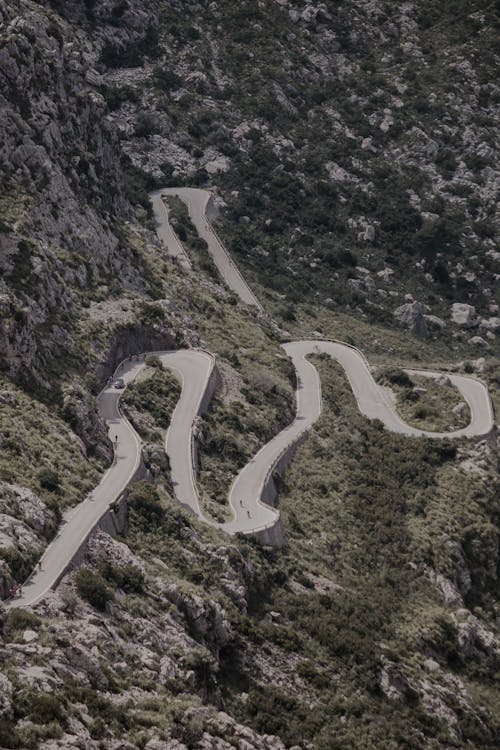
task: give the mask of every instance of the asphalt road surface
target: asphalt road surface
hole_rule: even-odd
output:
[[[162,198],[163,190],[152,192],[149,196],[152,204],[157,233],[161,241],[166,248],[170,256],[174,258],[186,269],[190,269],[192,266],[190,259],[185,249],[174,232],[169,222],[168,217],[169,214],[167,205]]]
[[[65,513],[55,538],[47,548],[37,567],[22,588],[22,594],[6,604],[13,606],[25,606],[35,604],[56,584],[91,531],[96,525],[109,507],[123,492],[133,477],[139,465],[141,454],[140,440],[131,426],[119,413],[118,402],[123,391],[108,386],[99,395],[99,409],[108,427],[109,435],[115,446],[115,458],[98,485],[82,503]],[[119,369],[117,376],[123,377],[126,383],[130,382],[143,364],[131,363]]]
[[[209,252],[220,274],[227,286],[239,296],[242,301],[259,309],[263,309],[261,304],[248,285],[211,225],[207,216],[207,209],[212,198],[210,192],[205,190],[192,188],[166,188],[152,194],[153,206],[158,201],[158,195],[173,195],[178,197],[186,203],[191,220],[200,235],[207,243]],[[168,221],[168,215],[160,211],[155,216],[158,223],[157,228],[160,237],[171,254],[178,255],[176,247],[179,243],[176,237],[173,241],[165,225]]]
[[[222,525],[204,517],[208,524],[219,526],[229,533],[251,533],[276,524],[280,512],[262,502],[262,491],[277,462],[312,427],[322,411],[321,384],[317,370],[307,358],[311,354],[325,353],[341,364],[348,378],[361,413],[371,419],[378,419],[391,431],[413,437],[451,438],[485,435],[494,425],[492,406],[486,386],[473,378],[446,373],[470,407],[470,425],[452,432],[432,433],[409,426],[399,416],[390,397],[373,379],[367,361],[359,350],[341,342],[321,340],[303,340],[283,344],[284,349],[294,364],[297,379],[295,420],[260,450],[238,475],[230,490],[228,500],[234,518]],[[6,606],[28,606],[36,603],[56,584],[89,534],[109,507],[126,488],[139,467],[141,455],[141,440],[119,410],[119,399],[123,391],[107,386],[99,396],[99,408],[116,448],[115,460],[91,495],[65,515],[57,535],[41,558],[41,565],[24,585],[22,596],[8,602]],[[175,495],[181,504],[203,519],[196,480],[196,435],[198,418],[209,400],[215,357],[209,352],[194,349],[174,352],[156,352],[163,364],[178,377],[182,385],[182,392],[173,414],[166,438],[165,449],[169,457]],[[210,195],[207,191],[184,188],[156,191],[152,196],[159,236],[173,255],[187,268],[189,264],[186,254],[168,223],[168,212],[161,199],[162,194],[176,194],[187,203],[192,221],[209,245],[209,250],[228,286],[239,295],[243,302],[262,308],[209,225],[205,215]],[[138,359],[122,363],[114,375],[130,383],[144,366],[144,354]],[[438,378],[440,373],[414,369],[415,374]]]

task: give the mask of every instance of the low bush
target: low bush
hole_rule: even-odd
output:
[[[60,489],[60,480],[58,474],[54,471],[50,469],[46,468],[41,470],[38,474],[38,478],[40,486],[44,489],[46,489],[51,492],[58,492]]]
[[[112,564],[108,562],[104,562],[99,567],[99,574],[107,581],[114,584],[127,593],[141,593],[143,590],[144,576],[141,570],[134,565],[128,564],[120,566]]]
[[[113,85],[102,88],[102,92],[110,110],[114,111],[120,108],[123,103],[127,101],[138,103],[139,97],[137,91],[130,86],[116,86]]]
[[[145,325],[152,325],[165,323],[166,316],[164,308],[159,303],[143,301],[137,307],[137,316],[140,322]]]
[[[15,700],[15,712],[19,717],[26,718],[37,724],[49,724],[52,722],[57,722],[64,723],[66,716],[65,705],[65,701],[62,695],[40,693],[40,692],[30,689],[24,689],[17,694]]]
[[[28,610],[19,608],[13,608],[9,610],[4,626],[10,630],[17,631],[28,629],[37,629],[41,624],[41,619],[35,614]]]
[[[380,383],[391,385],[398,385],[407,388],[413,388],[413,383],[408,374],[401,369],[395,367],[393,368],[386,368],[377,374],[376,380]]]
[[[165,510],[161,503],[158,491],[154,486],[146,482],[138,482],[132,486],[128,498],[128,503],[131,516],[131,522],[138,526],[146,531],[151,531],[160,527],[165,518]]]
[[[75,582],[79,595],[97,609],[101,611],[105,610],[107,602],[114,600],[114,595],[111,589],[100,575],[97,575],[87,568],[83,568],[78,571],[75,576]]]

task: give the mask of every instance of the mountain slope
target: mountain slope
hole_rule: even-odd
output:
[[[208,512],[223,516],[226,491],[239,467],[293,417],[293,377],[279,342],[288,337],[334,336],[362,347],[384,383],[391,383],[421,427],[434,419],[454,424],[453,401],[402,381],[401,363],[452,367],[484,377],[498,405],[498,228],[495,206],[498,173],[495,5],[476,0],[439,8],[429,2],[244,0],[237,1],[130,0],[0,0],[0,592],[22,582],[57,529],[63,510],[83,499],[111,459],[112,449],[96,410],[95,395],[122,357],[147,350],[201,344],[218,355],[222,388],[199,428],[202,495]],[[499,448],[495,431],[484,440],[434,445],[391,435],[359,415],[342,372],[319,358],[325,412],[284,477],[276,478],[289,546],[278,552],[201,525],[175,504],[164,450],[164,419],[159,394],[140,385],[130,396],[131,415],[143,435],[150,482],[133,486],[128,499],[128,524],[117,541],[100,532],[93,538],[82,564],[34,611],[0,609],[0,746],[24,748],[89,748],[327,750],[334,748],[497,748],[500,737],[498,696]],[[146,191],[169,184],[205,186],[214,190],[218,230],[268,313],[261,317],[238,303],[221,284],[181,206],[171,204],[173,222],[195,263],[192,273],[176,266],[156,240]],[[177,390],[165,382],[159,391],[174,403]]]

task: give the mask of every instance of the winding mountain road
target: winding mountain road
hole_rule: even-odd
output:
[[[412,437],[453,438],[484,435],[493,428],[494,418],[490,397],[484,384],[474,378],[448,373],[449,380],[455,385],[470,408],[471,420],[467,426],[452,432],[434,433],[411,427],[401,419],[386,391],[374,381],[364,355],[356,348],[341,342],[324,340],[300,340],[281,345],[294,364],[297,379],[296,400],[296,415],[292,423],[267,443],[241,471],[233,483],[228,497],[233,519],[222,524],[203,517],[196,481],[196,434],[197,419],[207,407],[213,390],[216,364],[214,355],[201,349],[154,353],[179,379],[183,387],[166,436],[165,449],[169,457],[175,494],[180,503],[207,522],[231,533],[256,533],[275,526],[279,520],[279,511],[262,501],[263,491],[278,461],[291,454],[292,449],[319,417],[322,409],[321,384],[317,370],[307,357],[312,354],[326,354],[341,364],[348,378],[361,413],[371,419],[378,419],[391,431]],[[118,498],[137,472],[141,458],[141,442],[133,428],[119,410],[119,399],[122,392],[107,386],[99,396],[99,407],[113,441],[117,438],[115,460],[91,495],[76,508],[65,514],[60,530],[42,557],[40,569],[36,569],[23,588],[23,595],[7,602],[7,606],[26,606],[34,604],[56,585],[76,554],[111,504]],[[206,239],[209,251],[226,283],[247,304],[263,309],[205,217],[211,194],[199,189],[173,188],[154,192],[151,196],[158,233],[168,252],[186,268],[190,267],[189,258],[168,223],[168,210],[163,206],[162,195],[177,195],[188,204],[190,216],[200,235]],[[130,383],[144,366],[143,358],[122,363],[115,374],[124,378],[126,384]],[[423,370],[408,370],[416,374],[436,379],[441,373]]]
[[[209,191],[193,188],[166,188],[152,194],[153,205],[157,205],[162,196],[177,196],[186,203],[190,218],[200,236],[207,242],[208,250],[221,276],[229,288],[238,295],[243,302],[262,311],[263,307],[245,280],[218,236],[209,221],[207,212],[212,208],[213,199]],[[172,232],[170,226],[166,227],[165,220],[168,225],[168,210],[166,218],[159,209],[155,214],[155,219],[157,223],[157,231],[170,254],[179,255],[177,250],[178,240],[173,241],[168,237]]]

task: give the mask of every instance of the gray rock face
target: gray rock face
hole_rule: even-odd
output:
[[[63,407],[63,413],[66,420],[82,441],[88,454],[96,455],[108,463],[113,459],[113,449],[108,437],[106,428],[99,415],[96,401],[80,386],[76,384],[67,388],[64,394]]]
[[[4,482],[0,482],[0,547],[5,550],[18,551],[25,555],[34,551],[42,549],[47,539],[53,534],[56,524],[55,514],[46,505],[33,491],[25,487]],[[0,598],[8,598],[9,590],[14,581],[6,562],[0,559]]]
[[[106,361],[100,363],[97,367],[98,376],[103,383],[115,370],[116,366],[126,358],[147,351],[162,350],[172,348],[176,342],[175,332],[171,329],[159,324],[118,328],[114,333],[113,339],[110,343],[108,355]]]
[[[188,624],[190,632],[195,639],[204,643],[217,655],[220,649],[231,640],[232,635],[229,623],[224,612],[218,603],[214,602],[208,604],[197,595],[183,591],[175,584],[171,584],[166,587],[164,594],[184,615]]]
[[[2,178],[2,230],[0,234],[0,300],[9,315],[0,322],[0,358],[11,375],[26,370],[44,387],[43,361],[59,361],[75,346],[69,322],[77,317],[80,293],[104,274],[115,273],[125,285],[136,286],[138,274],[132,253],[110,228],[130,216],[131,208],[124,194],[120,164],[119,141],[106,114],[106,102],[96,87],[101,85],[100,77],[93,68],[96,52],[85,33],[35,4],[27,6],[17,0],[0,0],[0,18],[3,22],[0,55],[0,171]],[[63,13],[85,20],[81,4],[65,3]],[[111,3],[96,4],[96,12],[111,13]],[[40,326],[44,326],[44,336],[40,335]]]
[[[392,701],[404,701],[405,697],[410,687],[407,680],[402,674],[400,670],[396,665],[389,663],[385,663],[380,672],[379,684],[382,691],[387,698]]]
[[[461,328],[468,329],[476,327],[479,322],[476,315],[476,311],[474,306],[464,303],[454,303],[451,307],[451,318],[454,323]]]
[[[413,301],[399,307],[393,312],[394,318],[403,325],[418,336],[425,339],[428,335],[428,330],[421,305],[417,302]]]

